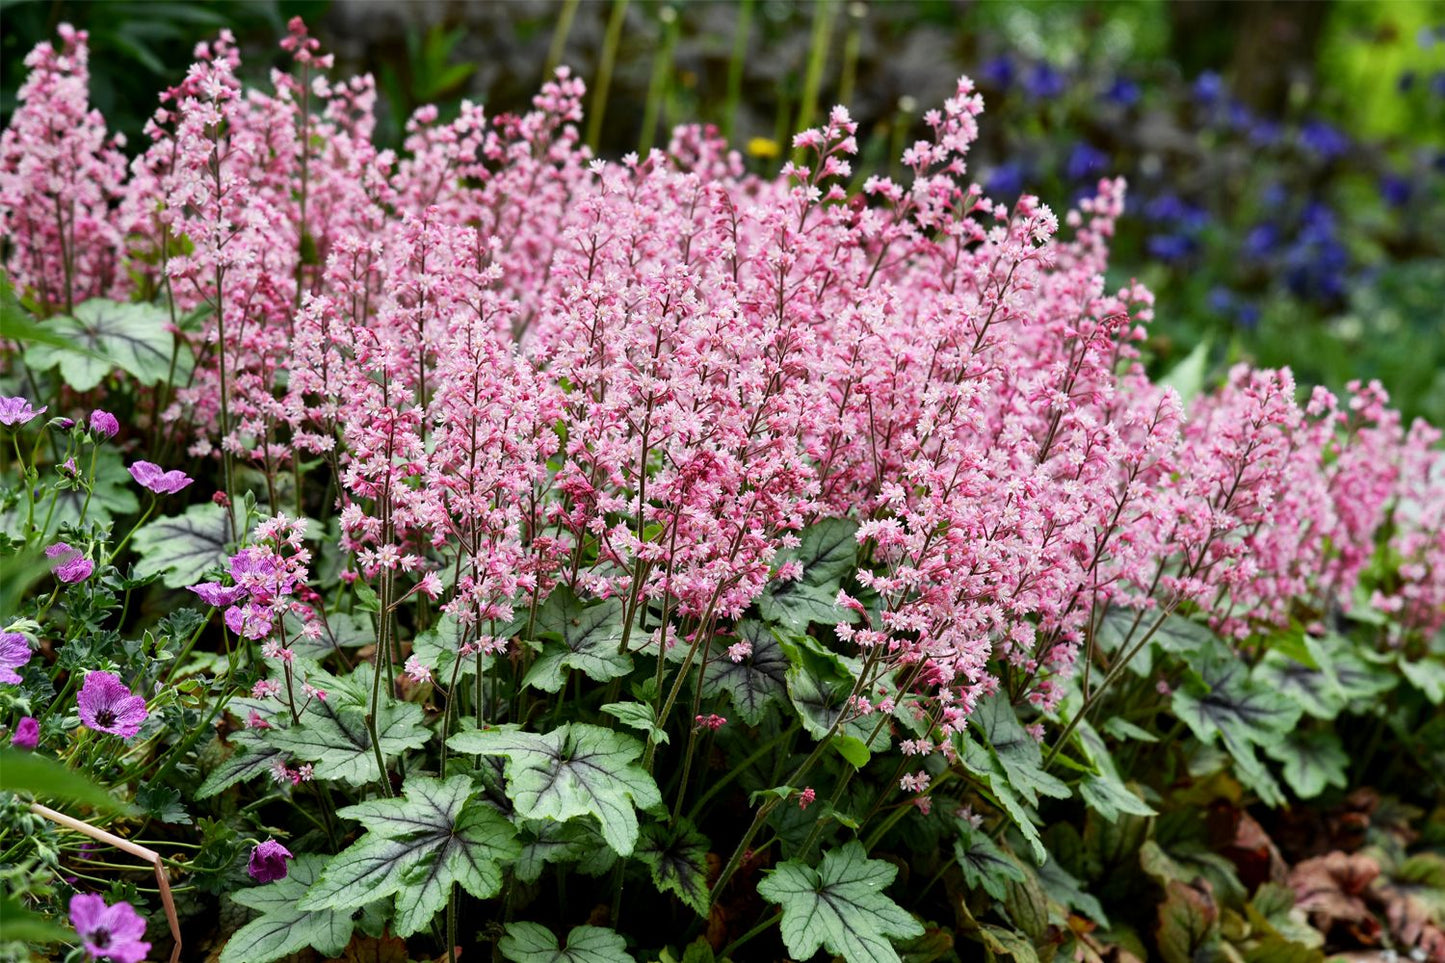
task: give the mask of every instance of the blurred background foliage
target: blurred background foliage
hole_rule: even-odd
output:
[[[834,102],[848,103],[861,126],[858,177],[895,170],[901,148],[923,134],[922,111],[946,98],[960,72],[976,78],[988,106],[971,173],[995,196],[1010,200],[1025,188],[1062,210],[1101,176],[1121,174],[1131,182],[1130,213],[1120,225],[1112,280],[1144,279],[1159,297],[1148,360],[1163,371],[1203,344],[1216,374],[1236,359],[1293,367],[1300,380],[1339,387],[1352,378],[1380,378],[1404,411],[1445,425],[1445,4],[1413,0],[1051,2],[703,0],[519,0],[503,3],[385,0],[273,0],[211,3],[0,0],[0,115],[13,109],[27,51],[65,20],[91,31],[94,102],[136,148],[159,89],[178,80],[196,42],[227,26],[238,35],[252,80],[286,61],[276,45],[289,16],[304,16],[344,71],[372,71],[382,95],[380,136],[395,146],[409,112],[428,102],[454,112],[463,97],[484,102],[492,113],[521,109],[553,66],[567,63],[590,84],[588,138],[605,157],[664,145],[671,124],[699,120],[718,125],[758,171],[777,170],[792,131],[813,122]]]

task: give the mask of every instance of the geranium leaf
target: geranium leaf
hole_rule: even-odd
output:
[[[296,904],[320,874],[327,857],[319,854],[303,854],[290,861],[287,877],[267,885],[233,892],[230,897],[236,903],[259,912],[260,916],[245,924],[229,938],[219,958],[219,963],[266,963],[308,948],[330,957],[341,955],[352,935],[354,906],[348,905],[334,909],[300,910]]]
[[[374,800],[338,810],[339,816],[360,821],[367,833],[331,860],[298,906],[308,910],[356,906],[397,893],[394,932],[404,937],[424,928],[445,904],[453,882],[481,900],[500,891],[504,865],[522,852],[512,823],[485,802],[472,798],[471,778],[459,775],[443,782],[427,776],[411,776],[401,798]]]
[[[183,515],[158,518],[137,529],[131,542],[139,558],[133,572],[138,579],[160,574],[165,587],[181,588],[201,581],[204,573],[213,566],[224,562],[227,557],[228,524],[225,510],[210,502],[190,506]]]
[[[342,780],[357,786],[375,781],[381,777],[362,707],[348,704],[343,689],[339,696],[313,700],[297,725],[267,731],[266,739],[271,745],[302,760],[313,763],[315,778]],[[422,748],[430,737],[421,706],[397,700],[387,695],[377,705],[376,728],[383,758],[390,759],[406,750]],[[365,684],[373,670],[369,664],[362,664],[348,681]]]
[[[644,829],[636,853],[637,857],[649,867],[654,884],[660,892],[673,892],[688,906],[704,918],[708,915],[709,897],[707,886],[707,864],[708,840],[694,829],[691,824],[684,820],[671,827],[653,823]]]
[[[633,737],[593,725],[571,724],[542,735],[508,728],[461,732],[450,740],[451,747],[462,752],[506,757],[507,794],[523,818],[566,820],[582,816],[595,816],[609,845],[620,855],[631,855],[639,833],[635,808],[648,809],[661,803],[660,794],[652,777],[635,762],[643,753],[643,745]]]
[[[703,695],[711,699],[725,692],[730,698],[739,718],[748,725],[756,725],[762,722],[769,703],[781,703],[786,691],[786,675],[789,663],[780,645],[767,625],[755,620],[746,620],[737,624],[737,638],[751,642],[752,652],[736,663],[724,654],[711,658],[702,674]]]
[[[626,952],[626,941],[622,936],[607,928],[591,926],[575,926],[568,934],[565,946],[559,946],[555,935],[543,925],[529,922],[514,922],[506,925],[506,933],[498,942],[498,949],[505,958],[516,963],[635,963],[634,958]]]
[[[615,598],[587,607],[565,586],[558,586],[537,613],[537,630],[550,637],[541,654],[526,675],[523,684],[549,692],[558,692],[565,683],[569,669],[579,669],[595,681],[607,681],[624,676],[633,669],[631,655],[619,651],[623,633],[622,601]]]
[[[925,932],[921,924],[883,892],[899,871],[892,863],[868,859],[862,843],[855,840],[826,853],[816,869],[796,860],[783,861],[756,886],[759,896],[782,907],[781,934],[789,953],[800,961],[812,958],[821,947],[851,963],[899,963],[900,958],[889,939],[910,939]]]
[[[62,377],[74,391],[88,391],[98,386],[112,369],[118,367],[136,378],[141,385],[152,385],[165,380],[170,372],[175,341],[169,330],[169,314],[162,306],[93,299],[76,306],[73,317],[57,317],[41,325],[49,334],[68,343],[64,348],[54,343],[36,343],[26,351],[26,363],[39,371],[59,365]]]

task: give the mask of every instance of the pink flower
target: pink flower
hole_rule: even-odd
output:
[[[139,484],[157,494],[173,494],[192,484],[193,479],[180,470],[165,471],[159,466],[147,461],[138,461],[128,467],[130,474]]]
[[[87,674],[77,698],[80,718],[83,724],[93,730],[117,735],[124,739],[130,739],[137,734],[148,715],[144,698],[134,695],[113,673],[94,671]]]
[[[145,922],[128,902],[120,902],[108,907],[103,898],[94,894],[77,894],[69,901],[70,919],[80,937],[88,959],[109,961],[113,963],[140,963],[149,952],[151,944],[142,940],[146,926]]]
[[[15,670],[27,664],[32,655],[28,640],[22,634],[10,632],[0,633],[0,683],[11,684],[21,684],[22,678]]]
[[[68,584],[82,581],[90,576],[94,569],[94,564],[78,550],[63,542],[59,542],[45,549],[47,557],[61,560],[53,570],[60,581]]]
[[[34,718],[28,716],[21,719],[16,726],[11,739],[11,746],[17,749],[32,751],[38,743],[39,733],[38,721]]]
[[[292,858],[292,853],[272,838],[254,847],[249,857],[247,871],[252,878],[261,883],[269,883],[285,878],[288,872],[287,860]]]
[[[9,426],[24,425],[47,410],[47,406],[43,406],[37,410],[33,409],[29,401],[22,397],[6,397],[0,399],[0,423]]]
[[[805,810],[816,800],[816,793],[815,789],[811,787],[807,787],[800,793],[798,802],[800,810]]]
[[[119,431],[119,423],[117,418],[112,414],[103,410],[97,409],[91,412],[89,420],[90,431],[108,438],[113,438]]]

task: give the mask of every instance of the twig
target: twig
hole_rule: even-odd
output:
[[[174,944],[169,963],[178,963],[182,942],[177,913],[162,859],[157,852],[37,803],[31,803],[30,811],[60,825],[81,833],[97,841],[106,843],[151,864],[154,869],[161,898]]]

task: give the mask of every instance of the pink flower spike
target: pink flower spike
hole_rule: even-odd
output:
[[[148,715],[144,698],[135,695],[114,675],[108,672],[95,671],[87,674],[77,698],[80,718],[83,724],[93,730],[117,735],[128,740],[137,734]]]
[[[800,793],[798,802],[800,810],[805,810],[816,800],[816,791],[811,787],[807,787]]]
[[[108,907],[103,898],[94,894],[78,894],[71,898],[69,906],[71,922],[80,937],[88,960],[107,960],[111,963],[141,963],[149,952],[151,944],[142,940],[146,926],[145,921],[128,902],[120,902]]]
[[[42,406],[39,410],[33,409],[29,401],[22,397],[0,398],[0,424],[13,427],[19,425],[24,425],[46,411],[48,406]]]
[[[38,720],[28,716],[21,719],[16,726],[12,735],[10,744],[14,748],[27,751],[34,750],[38,744],[39,732]]]
[[[179,470],[164,471],[160,466],[146,461],[137,461],[129,467],[129,472],[138,484],[157,494],[173,494],[192,484],[194,479]]]
[[[271,838],[253,848],[248,861],[247,872],[252,878],[261,883],[269,883],[285,878],[288,872],[287,860],[294,855],[281,844]]]
[[[27,664],[32,655],[28,640],[21,633],[0,633],[0,684],[21,684],[22,678],[15,670]]]

